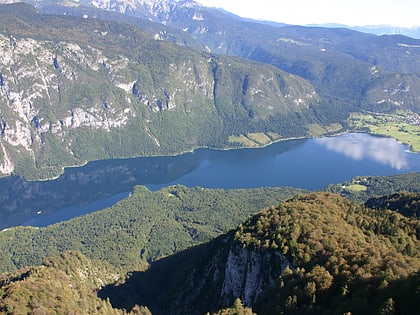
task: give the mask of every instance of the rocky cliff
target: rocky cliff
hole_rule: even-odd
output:
[[[106,286],[99,294],[104,298],[109,298],[114,307],[122,307],[129,310],[136,304],[148,306],[153,314],[201,314],[232,305],[237,298],[241,299],[244,305],[250,307],[259,314],[277,314],[281,312],[288,314],[317,314],[325,312],[350,312],[355,314],[376,313],[387,308],[391,297],[395,311],[412,313],[414,309],[412,285],[418,277],[419,257],[419,242],[415,234],[417,220],[407,218],[387,210],[378,212],[350,202],[336,195],[325,193],[298,196],[277,206],[269,207],[246,221],[236,229],[206,244],[195,247],[152,263],[150,269],[141,273],[134,273],[122,286]],[[402,302],[410,295],[410,301]],[[373,296],[369,301],[365,296]]]
[[[88,160],[105,158],[177,153],[201,146],[227,147],[229,135],[268,130],[278,134],[282,129],[288,132],[287,122],[278,124],[282,119],[299,113],[312,122],[312,114],[320,99],[312,86],[301,78],[281,72],[273,67],[230,58],[197,52],[184,47],[172,45],[145,33],[133,26],[96,19],[40,15],[26,4],[2,5],[0,28],[0,102],[1,154],[0,172],[5,175],[14,173],[31,178],[57,176],[63,166],[83,163]],[[305,134],[305,128],[296,126],[294,132]]]
[[[401,110],[419,112],[419,40],[398,36],[377,36],[340,29],[273,26],[244,20],[223,11],[204,7],[192,1],[87,1],[32,1],[37,9],[24,4],[2,5],[0,12],[0,107],[0,171],[2,175],[15,174],[29,178],[51,178],[61,173],[63,166],[76,165],[97,159],[180,153],[199,147],[231,148],[254,142],[259,145],[290,137],[317,136],[345,131],[350,113],[368,110],[381,113]],[[39,14],[36,9],[57,15]],[[227,54],[234,57],[217,55],[212,52]],[[262,143],[252,139],[265,139]]]

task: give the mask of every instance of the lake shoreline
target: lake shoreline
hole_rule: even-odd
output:
[[[420,155],[407,152],[408,147],[391,138],[365,133],[342,132],[339,137],[330,135],[316,138],[296,137],[273,142],[260,147],[256,150],[252,148],[222,149],[198,148],[185,154],[170,156],[142,157],[137,158],[98,160],[86,167],[67,169],[59,180],[52,181],[26,182],[22,179],[16,179],[16,184],[10,185],[9,181],[5,179],[0,197],[3,201],[2,209],[13,209],[14,214],[28,214],[27,219],[17,223],[52,213],[68,207],[77,206],[84,208],[91,203],[122,192],[127,192],[138,185],[147,187],[150,191],[157,191],[167,186],[180,185],[188,187],[202,187],[208,189],[242,189],[264,187],[291,187],[314,191],[321,189],[329,184],[336,184],[357,176],[383,176],[411,172],[420,172]],[[9,190],[13,185],[14,191]]]
[[[170,155],[155,155],[135,156],[115,158],[107,158],[84,161],[82,163],[73,165],[61,166],[61,172],[57,175],[48,178],[30,179],[23,177],[26,181],[31,182],[46,182],[56,180],[60,178],[64,173],[66,169],[77,168],[85,166],[90,163],[94,162],[112,160],[122,160],[140,158],[146,158],[169,157],[178,157],[190,153],[192,154],[196,151],[202,149],[206,149],[218,151],[225,151],[247,149],[260,149],[265,148],[274,144],[283,142],[287,141],[298,140],[308,140],[317,138],[332,137],[340,136],[345,134],[354,132],[357,133],[362,133],[371,134],[368,132],[364,132],[358,131],[348,130],[343,132],[332,133],[316,136],[308,136],[294,137],[282,138],[268,142],[267,143],[254,146],[243,146],[223,148],[218,148],[206,146],[198,146],[193,148],[189,150],[181,151],[177,153]],[[17,175],[9,175],[1,178],[6,178],[12,176],[21,176]]]
[[[308,136],[294,137],[282,138],[265,143],[253,146],[243,146],[222,148],[218,148],[206,146],[199,146],[194,148],[170,155],[155,155],[137,156],[114,158],[108,158],[85,161],[79,164],[63,166],[62,165],[60,174],[49,178],[31,179],[23,178],[29,182],[46,182],[59,179],[67,169],[83,167],[90,163],[94,162],[112,160],[123,160],[141,158],[175,157],[178,157],[189,153],[194,154],[195,151],[202,149],[206,149],[218,151],[226,151],[248,149],[262,149],[277,143],[296,140],[309,140],[319,138],[328,138],[341,136],[346,134],[357,133],[366,134],[393,139],[406,146],[409,147],[410,152],[415,153],[420,153],[420,151],[415,151],[410,145],[399,140],[389,135],[375,133],[370,131],[349,129],[349,130],[342,131],[334,133],[329,133],[317,136]],[[21,177],[18,175],[9,175],[1,178],[8,178],[6,177],[16,176]]]

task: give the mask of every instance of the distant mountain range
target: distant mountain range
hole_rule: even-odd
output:
[[[329,23],[331,24],[318,24],[306,25],[309,27],[317,27],[340,28],[345,28],[355,30],[361,32],[370,33],[378,35],[402,35],[414,38],[420,39],[420,26],[416,26],[408,28],[406,27],[401,27],[389,25],[376,25],[354,26],[350,26],[343,24]]]

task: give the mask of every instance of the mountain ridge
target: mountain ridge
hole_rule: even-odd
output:
[[[402,35],[413,38],[420,39],[420,26],[404,27],[382,24],[384,25],[359,25],[351,26],[343,24],[337,23],[329,23],[325,24],[311,24],[305,25],[311,27],[317,27],[340,28],[346,28],[355,30],[360,32],[369,33],[377,35]]]
[[[391,236],[393,232],[384,230],[373,233],[368,232],[376,226],[386,224],[388,212],[376,213],[369,209],[356,208],[351,204],[337,196],[324,193],[299,196],[278,206],[266,209],[239,226],[236,230],[209,243],[153,263],[150,269],[143,273],[134,273],[123,285],[106,287],[99,293],[103,298],[107,297],[115,307],[130,309],[133,303],[147,304],[155,314],[198,314],[232,305],[235,298],[240,298],[244,305],[261,314],[277,314],[280,310],[287,314],[305,313],[316,314],[331,310],[350,311],[355,314],[380,311],[386,304],[390,293],[380,293],[376,286],[385,279],[391,280],[399,272],[403,278],[418,271],[418,256],[413,252],[404,258],[385,252],[397,244],[387,243],[390,248],[380,248],[381,253],[367,254],[383,241]],[[404,298],[394,292],[391,296],[398,307],[405,307],[396,300]],[[364,294],[375,295],[374,299],[368,302],[359,300]],[[412,248],[418,252],[418,240],[412,235]],[[344,287],[352,293],[340,297],[338,292]],[[413,302],[406,304],[408,314],[415,309]],[[390,254],[396,259],[389,265]],[[175,266],[178,276],[172,275]],[[391,284],[387,290],[394,290]],[[152,282],[156,290],[151,289]],[[166,288],[162,293],[161,286]],[[212,310],[209,305],[214,305]]]
[[[174,2],[137,2],[142,14],[128,16],[126,21],[116,12],[106,14],[92,4],[88,11],[59,7],[55,1],[39,1],[36,10],[20,3],[2,6],[2,68],[0,72],[1,137],[0,156],[0,170],[5,176],[12,173],[32,179],[53,178],[62,173],[62,166],[80,165],[87,161],[107,158],[155,155],[171,155],[201,147],[228,148],[244,145],[233,140],[259,132],[273,141],[294,137],[308,137],[336,133],[349,130],[348,119],[351,113],[360,111],[391,112],[398,110],[420,112],[419,94],[420,74],[418,46],[420,41],[400,36],[380,37],[348,30],[287,26],[279,28],[241,20],[219,10],[205,8],[190,1]],[[59,14],[42,14],[42,7]],[[118,11],[114,5],[107,8]],[[213,52],[231,55],[224,56]]]
[[[311,85],[299,77],[288,74],[270,66],[234,58],[204,53],[156,39],[131,25],[108,21],[39,14],[27,7],[11,5],[9,10],[2,10],[2,28],[8,35],[2,35],[3,64],[1,93],[2,117],[2,169],[7,175],[16,168],[16,173],[29,178],[52,177],[61,172],[60,166],[79,164],[88,160],[115,157],[130,157],[144,155],[173,154],[199,147],[227,147],[229,135],[268,130],[278,133],[304,132],[300,126],[291,127],[287,120],[300,118],[310,123],[314,120],[312,111],[319,111],[322,102]],[[19,19],[15,13],[27,15],[25,21]],[[39,35],[39,28],[52,29]],[[89,141],[94,135],[98,143],[94,145]],[[179,126],[189,126],[188,130]]]

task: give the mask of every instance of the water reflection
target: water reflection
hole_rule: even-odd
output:
[[[394,169],[403,170],[408,168],[408,163],[405,152],[401,150],[401,144],[394,139],[374,136],[366,136],[366,134],[347,134],[340,137],[325,138],[315,139],[316,142],[326,147],[328,150],[339,153],[358,161],[368,158],[378,162],[382,164],[391,166]]]
[[[267,164],[264,159],[273,154],[272,149],[276,152],[284,152],[297,145],[302,144],[306,140],[297,140],[293,141],[287,141],[261,149],[250,149],[223,151],[206,149],[202,149],[176,156],[148,157],[97,161],[91,162],[82,167],[66,169],[63,175],[52,181],[27,181],[21,178],[11,177],[0,179],[0,230],[12,226],[23,224],[30,224],[34,218],[40,218],[39,222],[45,221],[42,217],[64,208],[72,209],[75,214],[90,208],[92,203],[99,200],[114,200],[114,195],[130,191],[134,185],[145,185],[154,190],[167,185],[180,183],[190,186],[233,188],[240,186],[240,181],[236,175],[227,175],[228,171],[245,174],[252,167],[243,163],[252,161],[256,163]],[[184,176],[190,176],[187,182],[183,182]],[[255,183],[258,175],[250,179]],[[102,203],[104,208],[112,204]],[[230,184],[230,187],[224,186],[225,182]],[[263,178],[261,186],[266,183]],[[84,208],[79,209],[73,206]],[[222,169],[218,168],[220,164]],[[214,177],[218,178],[217,182]]]
[[[98,161],[89,163],[83,167],[66,169],[63,175],[57,179],[49,181],[28,182],[20,178],[12,177],[0,179],[0,229],[21,224],[35,218],[40,219],[67,207],[58,214],[60,218],[55,222],[69,218],[66,213],[70,211],[76,215],[84,214],[97,201],[104,201],[99,205],[105,207],[112,205],[108,201],[115,201],[113,196],[131,191],[133,185],[145,185],[154,190],[173,184],[181,184],[191,187],[198,186],[210,188],[222,188],[226,189],[277,186],[287,186],[314,190],[319,189],[331,183],[338,183],[358,175],[387,175],[405,172],[420,171],[420,154],[410,154],[405,151],[406,147],[394,140],[363,134],[349,134],[334,138],[291,140],[273,144],[264,148],[223,151],[201,149],[194,152],[172,157],[156,157]]]
[[[187,173],[192,171],[200,165],[202,159],[206,158],[208,153],[203,152],[195,154],[190,153],[170,158],[163,157],[96,161],[79,168],[69,168],[65,170],[64,174],[55,180],[45,181],[29,181],[16,177],[9,177],[0,179],[0,229],[22,223],[31,219],[35,216],[43,216],[59,209],[76,205],[81,206],[97,200],[108,198],[119,193],[130,191],[133,186],[139,184],[159,184],[171,181]]]

